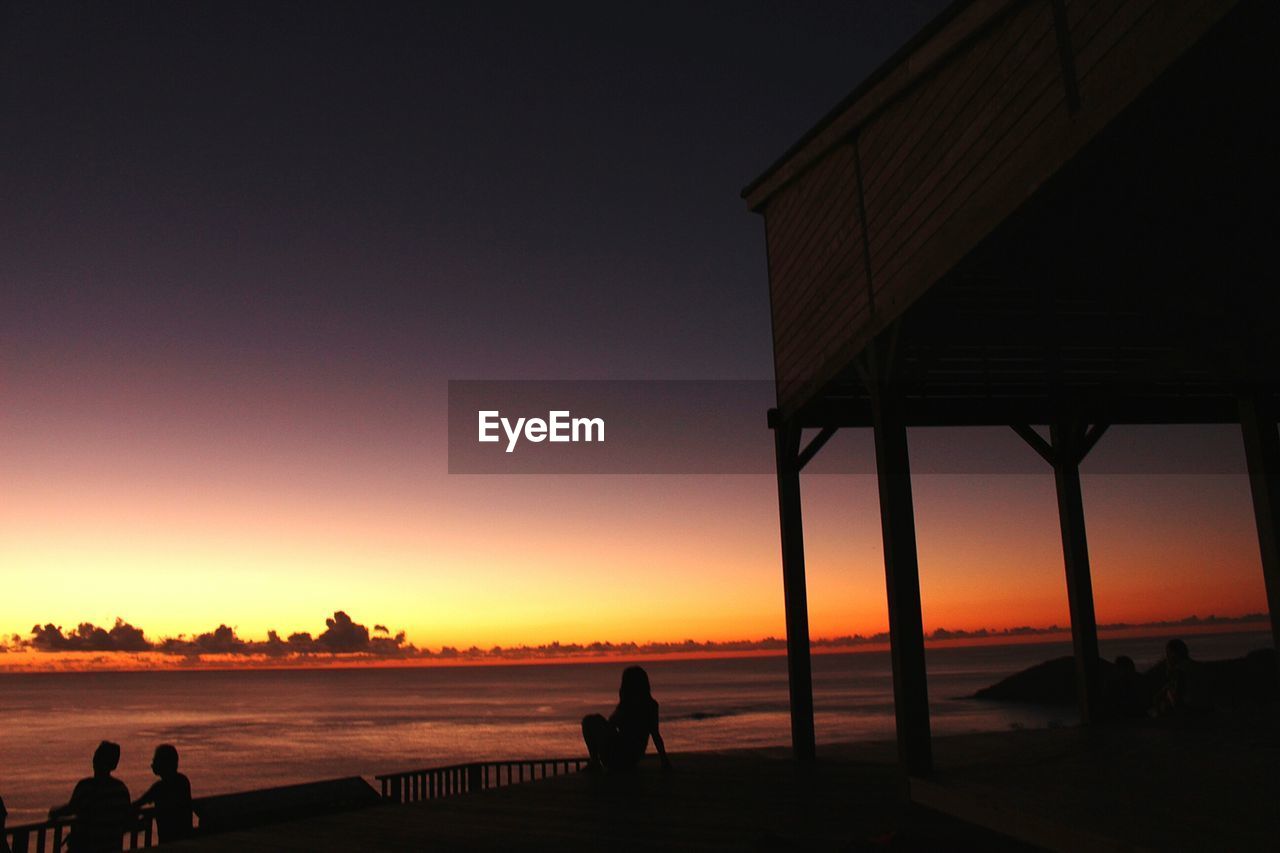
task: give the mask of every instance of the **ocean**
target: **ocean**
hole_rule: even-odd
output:
[[[572,663],[420,668],[98,672],[0,674],[0,792],[9,810],[9,825],[42,819],[50,806],[66,801],[76,780],[90,773],[90,755],[100,739],[112,739],[123,745],[119,774],[136,797],[154,780],[148,768],[155,744],[174,743],[197,796],[341,776],[374,774],[474,760],[582,755],[579,721],[584,714],[612,709],[623,663],[611,660]],[[785,657],[646,660],[669,752],[790,744]],[[927,654],[933,731],[936,735],[1072,724],[1075,709],[1002,705],[965,698],[981,687],[1043,660],[1070,653],[1069,642],[930,647]],[[813,657],[817,737],[820,743],[893,738],[891,671],[887,651],[819,654]],[[1202,659],[1228,658],[1272,643],[1268,632],[1189,635],[1193,656]],[[1130,654],[1143,669],[1161,659],[1165,637],[1103,638],[1102,655]]]

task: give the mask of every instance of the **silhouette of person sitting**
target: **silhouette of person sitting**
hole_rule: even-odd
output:
[[[156,824],[160,842],[170,842],[192,836],[192,800],[190,783],[186,775],[178,771],[179,756],[175,746],[168,744],[162,744],[156,747],[151,765],[152,773],[161,778],[133,803],[134,810],[148,804],[154,804]]]
[[[664,770],[672,768],[659,729],[659,705],[651,696],[650,684],[646,671],[639,666],[631,666],[624,670],[619,691],[619,702],[609,719],[599,714],[588,715],[582,719],[582,732],[593,767],[602,767],[612,770],[633,770],[646,751],[651,736]]]
[[[1202,671],[1199,663],[1191,659],[1187,643],[1175,637],[1166,643],[1166,659],[1165,663],[1166,681],[1156,696],[1150,715],[1157,717],[1180,711],[1208,709],[1209,703]]]
[[[68,803],[49,810],[50,819],[73,816],[72,831],[67,843],[73,853],[114,853],[123,849],[123,836],[133,819],[128,789],[124,783],[110,774],[119,766],[120,745],[103,740],[95,751],[92,760],[94,775],[78,782]]]
[[[1108,700],[1108,712],[1116,718],[1132,718],[1144,716],[1150,703],[1150,696],[1144,695],[1142,682],[1133,659],[1125,654],[1116,657],[1107,683],[1105,695]]]

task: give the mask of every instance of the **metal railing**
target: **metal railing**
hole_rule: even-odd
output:
[[[476,762],[415,770],[376,776],[383,800],[401,803],[437,799],[579,772],[589,762],[586,757]],[[71,817],[7,827],[4,837],[13,853],[61,853],[75,822]],[[136,850],[156,846],[154,808],[148,807],[139,812],[138,821],[124,833],[123,850]]]
[[[17,825],[4,829],[4,837],[13,853],[61,853],[74,825],[74,818],[58,818],[40,822]],[[152,847],[155,843],[154,807],[146,807],[139,812],[137,821],[123,833],[123,850],[134,850]]]
[[[478,762],[415,770],[376,776],[383,798],[393,802],[403,803],[437,799],[578,772],[588,763],[588,758],[537,759]]]

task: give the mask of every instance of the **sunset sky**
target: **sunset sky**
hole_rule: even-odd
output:
[[[418,646],[754,638],[783,634],[776,494],[770,475],[462,475],[447,472],[446,397],[448,379],[770,379],[772,362],[763,232],[737,192],[944,4],[888,0],[860,3],[643,4],[623,13],[611,6],[357,4],[30,6],[0,11],[0,106],[10,126],[0,143],[0,634],[28,635],[32,625],[129,622],[154,639],[233,625],[242,637],[321,631],[335,610],[406,634]],[[1266,605],[1241,447],[1231,428],[1113,429],[1083,469],[1098,617],[1101,623],[1262,612]],[[1066,601],[1052,475],[1045,471],[918,475],[915,484],[926,629],[1067,624]],[[820,473],[804,479],[812,634],[878,633],[887,626],[876,490],[871,476]],[[949,455],[978,440],[1013,460],[1031,453],[1011,431],[912,432],[916,453]],[[773,448],[760,411],[757,453],[767,471]],[[847,453],[869,448],[865,436],[839,435]],[[1126,453],[1168,465],[1129,470]]]

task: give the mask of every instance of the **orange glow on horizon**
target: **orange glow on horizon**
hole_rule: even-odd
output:
[[[323,618],[341,609],[366,626],[384,625],[420,648],[530,646],[550,643],[728,641],[784,636],[775,485],[769,476],[450,476],[442,471],[443,437],[426,404],[383,425],[360,420],[373,400],[342,401],[336,428],[300,423],[286,401],[273,401],[260,421],[241,424],[196,397],[138,393],[125,399],[46,397],[49,415],[12,428],[0,455],[5,487],[0,507],[0,564],[6,575],[0,632],[26,637],[33,624],[109,626],[120,616],[155,640],[233,626],[244,639],[323,629]],[[1265,598],[1246,479],[1242,475],[1086,476],[1084,482],[1097,613],[1101,624],[1264,612]],[[1052,478],[1044,475],[918,475],[914,479],[925,629],[992,630],[1068,623]],[[876,490],[871,476],[805,475],[804,500],[811,637],[870,635],[887,630]],[[180,403],[207,419],[172,424],[153,408]],[[100,434],[84,429],[76,411],[116,425]],[[356,424],[366,430],[361,441],[344,443]]]

